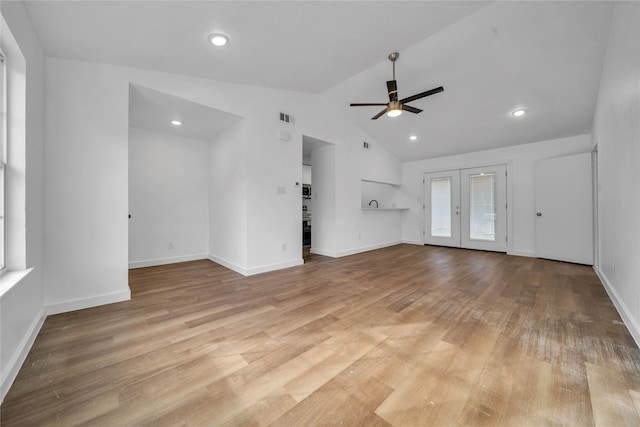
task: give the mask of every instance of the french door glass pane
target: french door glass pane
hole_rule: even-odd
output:
[[[474,240],[495,241],[496,237],[495,233],[496,223],[495,189],[496,183],[495,173],[474,175],[469,177],[470,181],[470,239]]]
[[[444,177],[442,178],[436,178],[431,180],[431,235],[437,237],[451,237],[452,233],[451,224],[451,177]]]

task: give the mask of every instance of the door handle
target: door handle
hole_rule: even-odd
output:
[[[542,215],[542,213],[541,212],[537,212],[536,215],[536,216],[541,217]]]

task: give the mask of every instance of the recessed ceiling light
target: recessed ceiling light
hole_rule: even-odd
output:
[[[181,126],[182,124],[182,122],[178,120],[172,120],[171,123],[172,125],[177,126]]]
[[[213,45],[218,46],[223,46],[227,44],[230,38],[226,35],[221,33],[214,33],[209,35],[208,39]]]
[[[525,110],[521,109],[519,109],[514,111],[513,110],[512,115],[515,117],[520,117],[524,115],[525,114]]]
[[[417,140],[417,136],[413,135],[412,135],[408,138],[412,141],[413,141]]]

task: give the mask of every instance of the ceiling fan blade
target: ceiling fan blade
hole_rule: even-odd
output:
[[[428,96],[441,92],[443,92],[444,88],[442,87],[439,87],[423,92],[406,98],[399,101],[402,103],[406,103],[409,102]]]
[[[403,103],[402,108],[403,110],[417,114],[423,111],[423,110],[411,106],[405,105]]]
[[[371,120],[376,120],[386,113],[386,108],[373,117],[372,118]]]
[[[384,106],[389,105],[386,103],[351,103],[350,106]]]
[[[397,89],[397,85],[396,80],[386,81],[388,91],[389,99],[390,103],[398,100]]]

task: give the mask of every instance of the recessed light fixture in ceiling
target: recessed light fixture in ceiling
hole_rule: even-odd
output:
[[[417,136],[416,135],[412,135],[408,138],[412,141],[416,141],[417,140]]]
[[[227,35],[220,33],[213,33],[208,36],[208,39],[213,45],[218,46],[222,46],[226,45],[229,41],[229,37]]]
[[[181,126],[183,123],[181,121],[177,120],[172,120],[171,123],[172,125],[177,126]]]
[[[518,109],[514,111],[513,110],[512,115],[515,117],[520,117],[524,115],[525,114],[525,110],[523,109]]]

